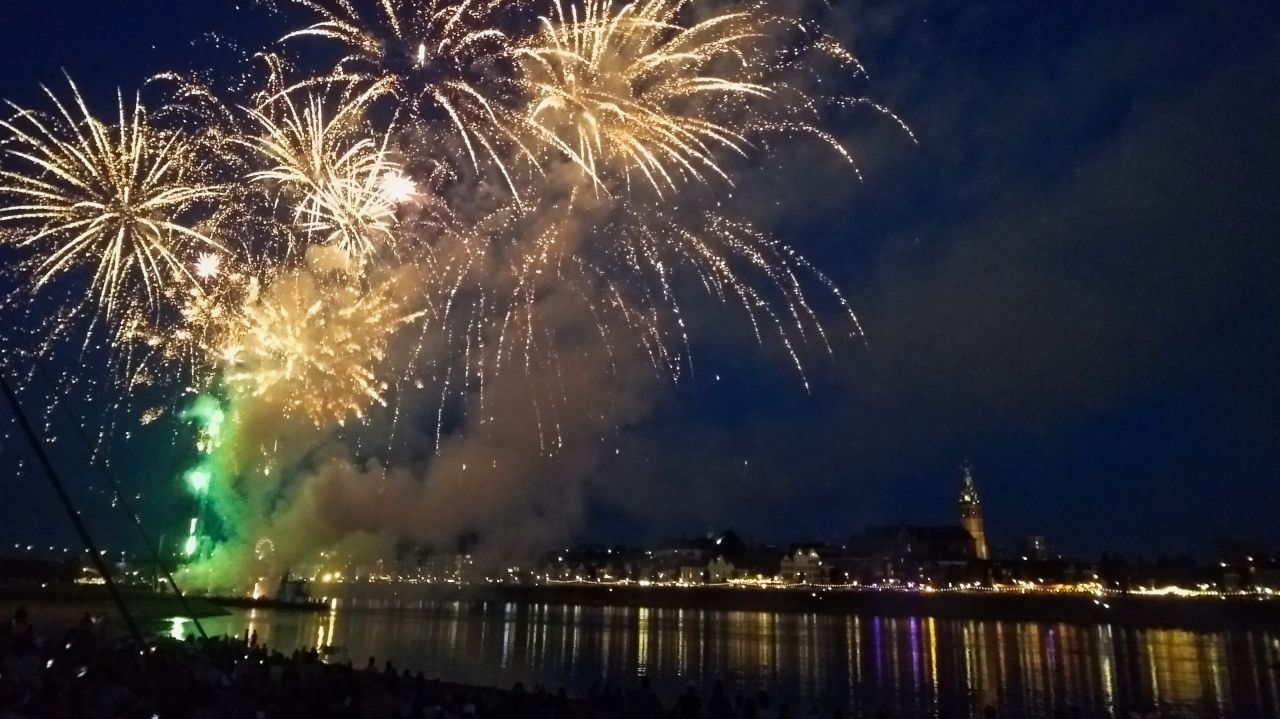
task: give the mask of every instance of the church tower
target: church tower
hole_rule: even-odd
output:
[[[974,551],[974,558],[981,560],[986,560],[990,558],[985,532],[981,506],[972,475],[971,466],[966,462],[963,468],[963,481],[959,504],[961,521],[962,525],[972,538]]]

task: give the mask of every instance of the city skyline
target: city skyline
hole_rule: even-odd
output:
[[[1189,561],[1203,567],[1238,563],[1246,559],[1245,554],[1256,554],[1258,562],[1273,563],[1280,561],[1277,547],[1255,537],[1226,536],[1188,552],[1159,551],[1152,553],[1116,546],[1092,552],[1064,544],[1055,537],[1033,531],[1015,535],[1003,530],[998,516],[992,533],[981,509],[981,497],[970,461],[956,465],[957,483],[950,515],[881,517],[863,525],[845,527],[824,535],[748,535],[733,526],[690,526],[681,531],[641,539],[579,534],[545,547],[525,547],[523,553],[491,552],[479,534],[462,535],[450,541],[427,545],[399,542],[391,554],[348,557],[342,561],[364,564],[393,561],[409,554],[443,557],[468,556],[477,548],[489,555],[485,560],[496,565],[509,561],[524,563],[570,553],[600,554],[643,551],[647,549],[693,546],[702,547],[709,560],[723,553],[720,543],[726,538],[753,551],[786,552],[813,550],[838,553],[864,541],[905,541],[919,533],[924,542],[939,541],[944,553],[960,553],[965,560],[996,565],[1031,560],[1086,565],[1105,559],[1126,563],[1173,562],[1181,565]],[[9,550],[0,548],[0,555],[56,561],[81,555],[74,542],[66,544],[16,541]],[[198,535],[181,533],[168,544],[157,547],[166,561],[185,562],[194,552],[191,541]],[[124,562],[151,563],[151,555],[143,548],[125,549],[113,546],[102,549],[105,556]],[[957,532],[962,532],[967,549],[956,550]],[[304,559],[309,563],[328,553]],[[273,548],[265,542],[268,554]]]

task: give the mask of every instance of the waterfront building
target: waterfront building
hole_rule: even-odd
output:
[[[736,578],[740,581],[756,584],[778,582],[780,567],[780,555],[785,556],[781,547],[774,545],[765,544],[747,547],[735,557],[731,559],[736,571]]]
[[[714,541],[702,538],[688,540],[673,540],[662,543],[647,553],[654,562],[676,562],[683,566],[689,566],[693,564],[704,564],[711,560],[715,547]]]
[[[441,552],[429,554],[420,561],[419,570],[424,577],[434,581],[443,581],[467,583],[475,579],[475,563],[473,558],[470,554],[462,553]]]
[[[736,569],[733,563],[726,560],[724,556],[717,555],[708,565],[706,569],[707,582],[714,584],[722,584],[728,582],[735,577]]]
[[[890,580],[899,583],[929,583],[945,581],[960,581],[970,578],[969,563],[975,558],[972,537],[964,527],[957,525],[903,525],[869,527],[862,535],[851,538],[842,556],[832,559],[840,576],[849,580],[876,583]]]
[[[781,578],[784,582],[798,584],[829,584],[831,567],[825,563],[814,547],[796,549],[794,554],[785,556],[781,561],[779,571]]]
[[[1217,549],[1218,561],[1220,572],[1219,584],[1228,591],[1268,589],[1274,591],[1280,589],[1280,554],[1262,542],[1235,539],[1219,542]]]
[[[680,569],[679,580],[681,583],[692,584],[699,584],[705,582],[706,572],[706,566],[682,566]]]
[[[896,526],[869,527],[862,539],[865,546],[869,546],[871,555],[892,558],[910,558],[918,560],[936,562],[964,562],[976,558],[974,546],[971,535],[965,527],[953,525],[934,526],[901,524]]]

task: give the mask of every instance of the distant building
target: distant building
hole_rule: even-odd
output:
[[[732,560],[738,580],[754,583],[772,582],[777,581],[780,569],[780,557],[785,556],[783,547],[765,544],[747,547]]]
[[[1044,535],[1028,535],[1021,538],[1019,544],[1021,558],[1026,561],[1045,561],[1052,558],[1051,544]]]
[[[728,561],[722,556],[717,555],[708,565],[706,569],[707,583],[720,584],[728,582],[735,577],[736,570],[734,564]]]
[[[906,583],[930,583],[967,580],[969,563],[973,557],[973,542],[967,531],[959,525],[941,526],[903,524],[868,527],[862,534],[851,537],[828,561],[838,581],[875,583],[887,581]]]
[[[681,583],[692,584],[704,583],[706,575],[706,568],[703,566],[681,566],[680,570],[679,580]]]
[[[970,465],[966,463],[963,468],[963,481],[959,504],[962,525],[970,536],[973,544],[973,558],[980,560],[989,560],[990,556],[985,531],[981,506],[974,482]]]
[[[1273,551],[1271,547],[1257,541],[1230,540],[1219,543],[1218,550],[1220,573],[1220,584],[1227,590],[1237,590],[1280,589],[1280,553]]]
[[[712,554],[715,546],[712,540],[694,539],[668,542],[653,549],[647,555],[656,562],[677,562],[684,566],[690,566],[694,564],[704,564],[712,559]]]
[[[791,555],[785,556],[781,561],[779,571],[781,578],[784,582],[800,584],[825,584],[829,582],[831,566],[824,563],[816,548],[802,548],[797,550]]]
[[[946,526],[911,525],[902,524],[895,526],[869,527],[861,539],[870,555],[891,558],[906,558],[931,562],[955,562],[962,563],[975,558],[975,549],[971,534],[966,528],[954,525]]]
[[[474,578],[474,560],[470,554],[460,553],[432,553],[421,560],[419,571],[427,578],[437,581],[470,582]]]

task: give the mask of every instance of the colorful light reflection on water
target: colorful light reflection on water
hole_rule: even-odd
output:
[[[1086,715],[1117,714],[1148,704],[1201,717],[1280,716],[1280,631],[1209,632],[1112,626],[751,612],[534,604],[422,602],[395,609],[359,608],[316,613],[239,612],[203,621],[210,634],[257,632],[260,640],[280,649],[332,645],[342,648],[336,658],[362,666],[369,655],[446,680],[486,685],[539,684],[584,696],[594,685],[633,686],[639,675],[648,674],[664,699],[671,700],[690,682],[707,687],[719,677],[734,691],[753,692],[763,687],[807,710],[815,702],[826,715],[836,708],[857,716],[885,708],[896,716],[980,716],[983,705],[993,704],[1007,717],[1051,715],[1054,710],[1076,704]]]

